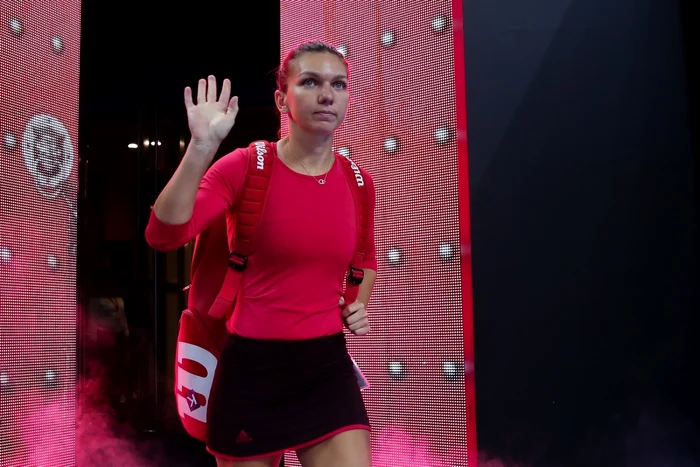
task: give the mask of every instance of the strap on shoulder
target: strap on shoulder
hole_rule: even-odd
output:
[[[356,299],[358,288],[364,278],[364,272],[361,266],[370,249],[370,204],[369,193],[363,176],[358,166],[348,157],[337,154],[337,158],[340,163],[350,188],[355,205],[356,225],[357,238],[354,256],[349,268],[346,287],[346,303],[351,303]]]
[[[232,255],[236,254],[236,258],[246,258],[254,253],[255,246],[256,232],[263,214],[275,157],[273,157],[271,143],[264,141],[256,141],[248,146],[248,154],[249,158],[247,172],[235,209],[235,217],[236,221]]]
[[[209,311],[210,315],[219,318],[226,318],[233,312],[240,287],[241,276],[247,265],[248,257],[254,253],[257,230],[264,211],[275,158],[271,143],[264,141],[255,141],[248,146],[248,163],[247,172],[235,208],[235,228],[234,237],[232,242],[233,248],[229,256],[229,266],[221,289],[214,303]]]

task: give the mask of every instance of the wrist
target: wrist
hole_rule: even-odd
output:
[[[198,140],[192,139],[188,146],[187,153],[193,153],[199,156],[206,157],[211,156],[212,158],[218,149],[220,143],[212,140]]]
[[[205,142],[192,140],[188,146],[183,159],[208,166],[213,159],[219,146],[217,143],[210,141]]]
[[[190,144],[180,164],[183,170],[184,170],[188,173],[195,174],[201,178],[208,169],[215,155],[216,149],[209,146],[203,146]]]

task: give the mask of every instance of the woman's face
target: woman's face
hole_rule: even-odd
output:
[[[286,111],[293,122],[301,128],[309,132],[326,134],[331,133],[344,121],[348,105],[347,69],[343,60],[331,53],[324,52],[305,53],[294,59],[290,64],[288,74],[287,88],[286,92],[278,90],[276,96],[278,106],[282,112]]]

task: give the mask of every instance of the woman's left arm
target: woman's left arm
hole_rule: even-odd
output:
[[[364,276],[362,281],[358,288],[357,299],[343,309],[342,315],[348,328],[356,335],[363,335],[369,332],[369,322],[367,310],[369,302],[377,276],[377,267],[376,250],[374,230],[375,226],[374,220],[375,216],[376,200],[376,194],[373,179],[367,172],[362,171],[364,179],[369,190],[370,200],[369,219],[369,237],[368,242],[370,246],[370,250],[367,255],[363,266]],[[345,307],[345,302],[341,297],[341,307]]]
[[[372,269],[364,269],[364,277],[362,282],[359,286],[358,296],[357,301],[365,305],[365,307],[368,307],[368,304],[377,275],[376,271]]]

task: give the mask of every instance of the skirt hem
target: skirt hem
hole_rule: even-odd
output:
[[[234,461],[242,461],[257,460],[263,458],[283,455],[288,452],[309,447],[327,440],[335,436],[348,431],[357,430],[362,430],[371,431],[371,427],[363,424],[355,424],[342,427],[312,440],[293,446],[265,453],[242,457],[233,456],[214,451],[207,446],[207,451],[214,456],[225,460]]]

